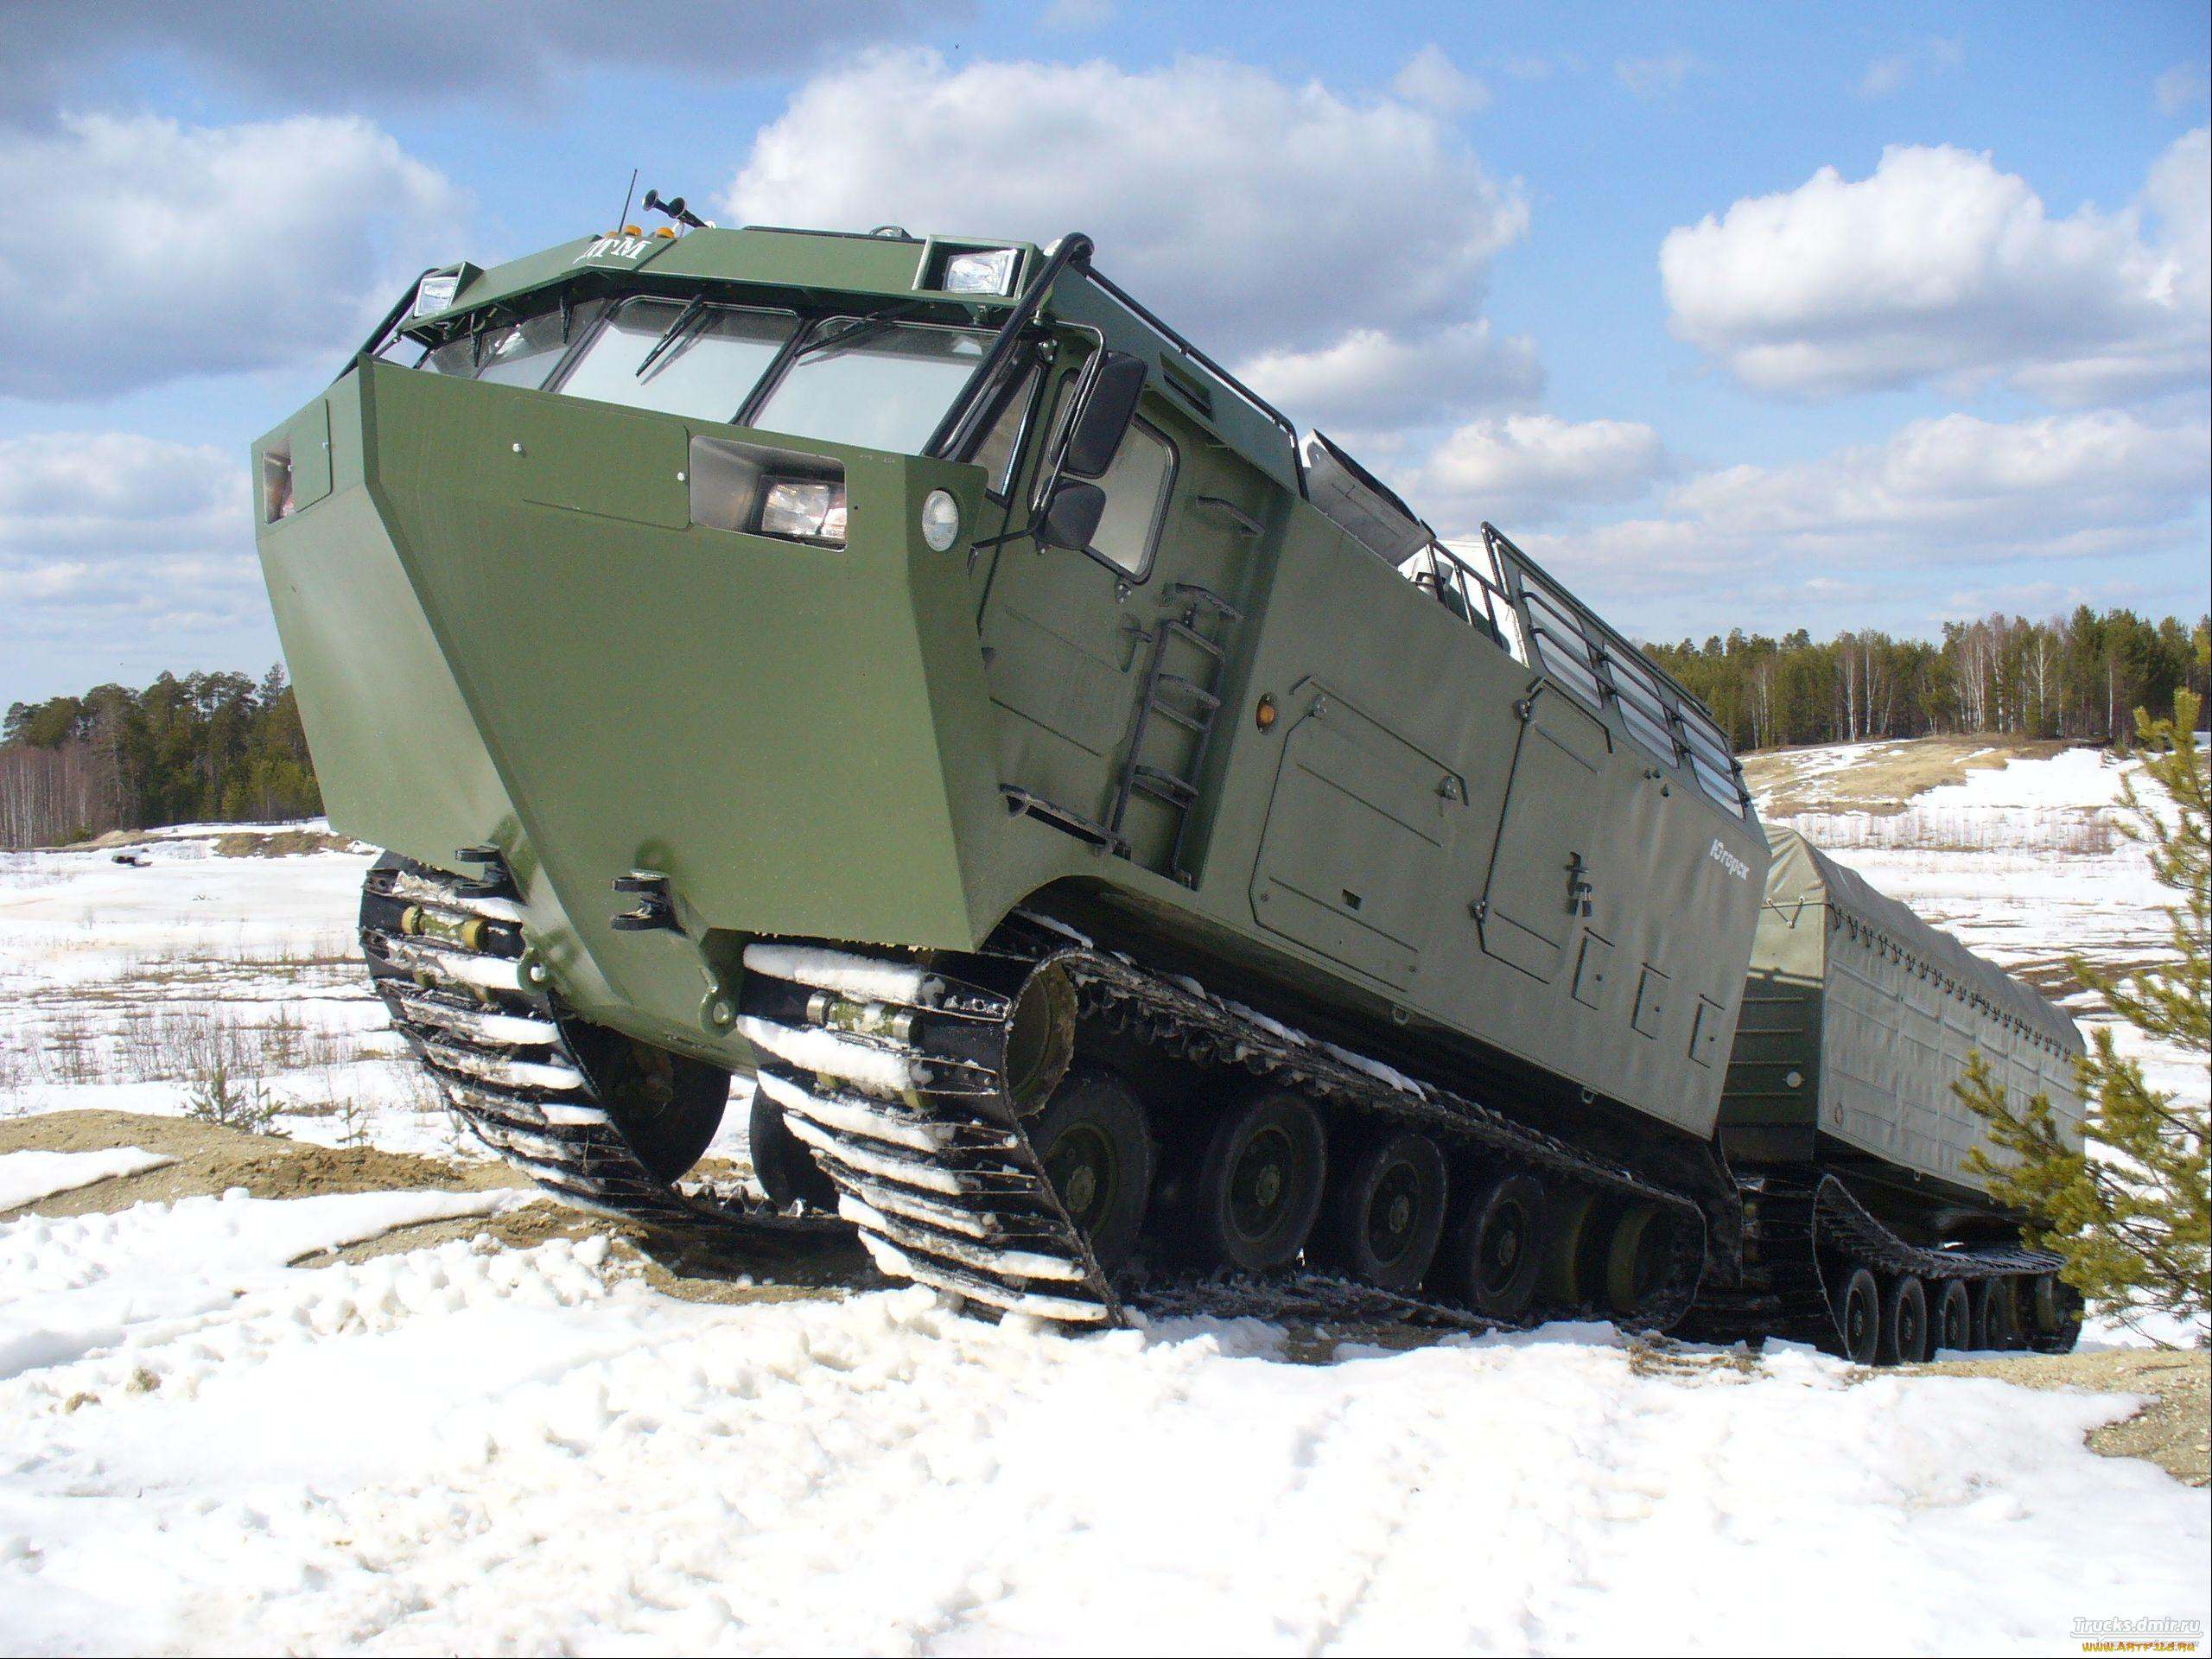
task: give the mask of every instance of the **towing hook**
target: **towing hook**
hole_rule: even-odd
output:
[[[682,934],[683,929],[676,916],[669,876],[662,872],[635,868],[625,875],[614,877],[610,884],[615,893],[635,896],[639,901],[632,909],[613,915],[609,925],[617,931],[667,931]]]

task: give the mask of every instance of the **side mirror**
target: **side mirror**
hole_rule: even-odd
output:
[[[1143,359],[1128,353],[1104,350],[1091,375],[1081,404],[1074,415],[1064,452],[1062,473],[1075,479],[1095,480],[1107,473],[1129,427],[1147,376]]]
[[[1068,480],[1057,485],[1033,534],[1038,544],[1080,551],[1090,545],[1099,525],[1106,503],[1105,493],[1096,485],[1087,481]]]

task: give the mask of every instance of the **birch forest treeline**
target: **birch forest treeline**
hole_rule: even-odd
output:
[[[1945,626],[1940,643],[1899,639],[1867,630],[1816,643],[1802,629],[1777,639],[1742,632],[1644,649],[1712,708],[1740,750],[1957,732],[2108,741],[2130,731],[2134,709],[2166,717],[2180,686],[2207,696],[2212,626],[2086,607],[2043,623],[1999,615]],[[293,691],[279,666],[257,680],[237,672],[163,676],[142,691],[109,683],[82,695],[11,705],[0,728],[0,848],[61,844],[106,831],[184,822],[285,820],[316,815],[322,805]]]
[[[1709,705],[1739,750],[1959,733],[1991,733],[2031,738],[2124,741],[2139,706],[2156,719],[2171,716],[2177,687],[2205,694],[2212,626],[2168,617],[2155,622],[2124,608],[2098,613],[2085,606],[2043,623],[2005,615],[1944,625],[1941,642],[1901,639],[1871,629],[1816,642],[1802,629],[1777,639],[1738,631],[1704,642],[1645,646],[1646,652]]]
[[[165,674],[142,691],[107,683],[82,695],[10,706],[0,730],[0,848],[61,844],[106,831],[187,822],[285,820],[315,816],[322,806],[293,692],[279,666],[258,679],[239,673]]]

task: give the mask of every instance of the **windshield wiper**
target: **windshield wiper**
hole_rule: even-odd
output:
[[[698,317],[704,314],[706,303],[702,296],[695,296],[677,316],[641,361],[635,372],[635,378],[642,379],[649,370],[677,341],[683,331]]]
[[[825,350],[857,342],[860,339],[877,334],[935,302],[910,302],[876,315],[851,321],[846,327],[817,335],[793,352],[791,361],[796,362]]]

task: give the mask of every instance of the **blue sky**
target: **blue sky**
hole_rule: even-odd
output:
[[[462,255],[486,264],[604,226],[631,172],[722,219],[1099,238],[1101,263],[1307,422],[1344,439],[1449,535],[1494,519],[1638,637],[1697,637],[1732,626],[1932,633],[1946,616],[2122,603],[2194,616],[2207,606],[2206,17],[2202,7],[1394,7],[1160,5],[1132,0],[721,7],[676,0],[270,8],[227,0],[157,10],[12,3],[0,53],[0,197],[31,207],[0,246],[0,703],[171,669],[262,665],[276,657],[246,524],[244,447],[325,381],[413,270]]]

